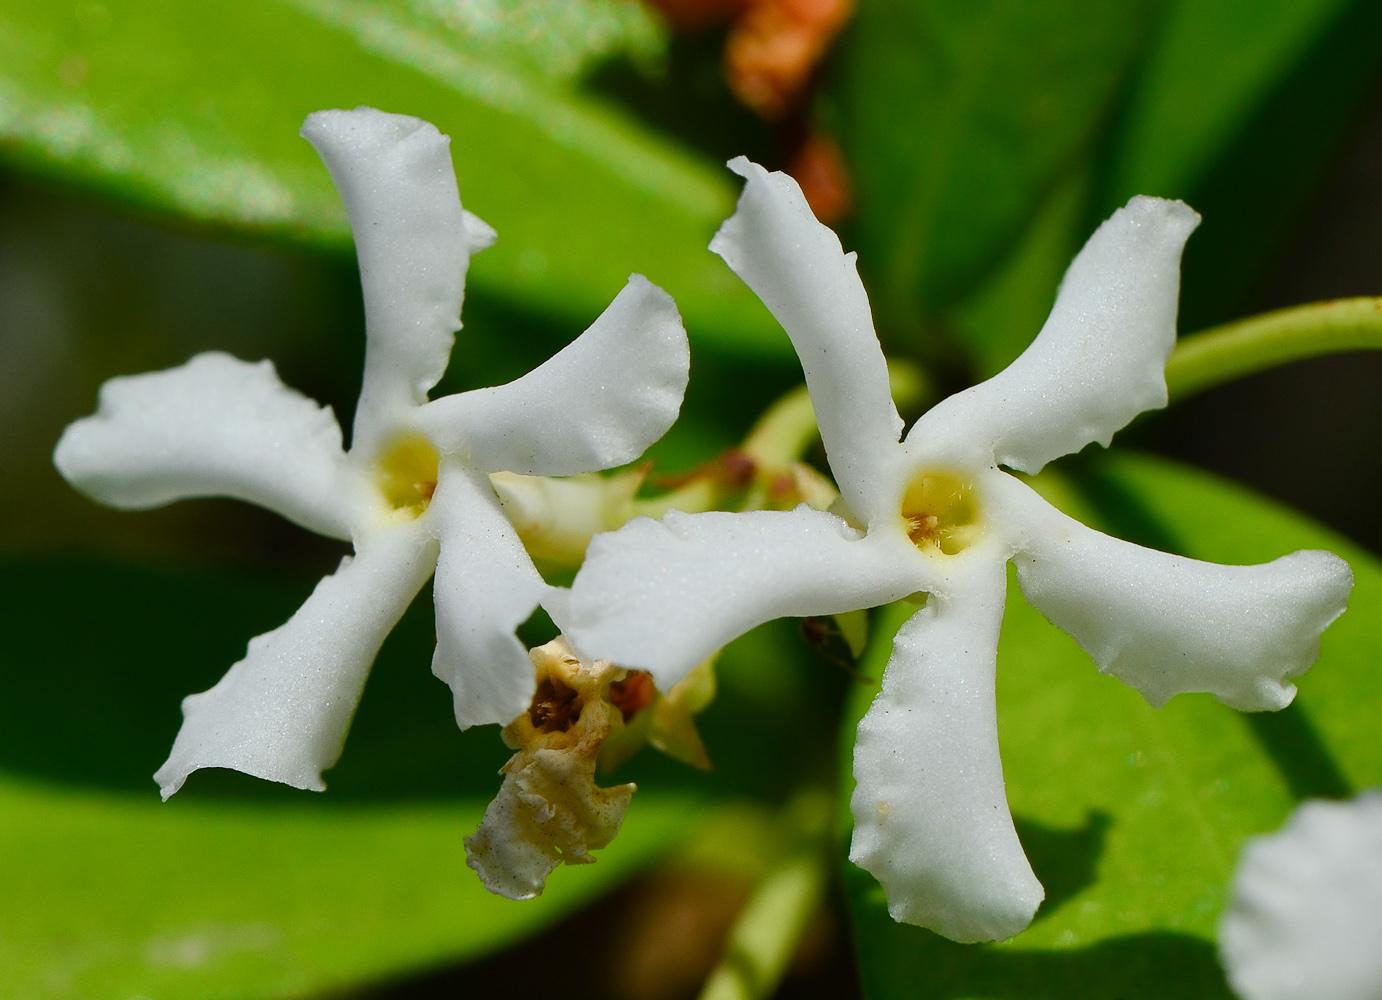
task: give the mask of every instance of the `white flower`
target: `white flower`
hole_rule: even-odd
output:
[[[1153,551],[1096,532],[1063,515],[1000,466],[1033,474],[1050,460],[1111,436],[1139,412],[1167,402],[1163,368],[1174,343],[1181,248],[1199,217],[1182,203],[1137,197],[1102,226],[1070,265],[1048,321],[1031,347],[1004,372],[941,403],[922,417],[903,440],[863,285],[835,235],[815,220],[794,181],[739,158],[730,167],[748,179],[738,207],[711,244],[785,326],[800,357],[832,469],[857,530],[836,516],[804,507],[788,512],[669,514],[661,521],[638,519],[594,541],[572,594],[573,640],[590,655],[650,671],[664,691],[712,651],[760,622],[781,616],[817,616],[872,606],[924,592],[930,599],[899,631],[879,695],[859,728],[855,752],[854,836],[851,857],[884,884],[893,916],[965,942],[1009,937],[1026,927],[1043,896],[1015,834],[1005,797],[995,723],[995,659],[1010,559],[1027,598],[1110,672],[1159,706],[1177,692],[1206,691],[1240,710],[1280,709],[1294,696],[1287,679],[1303,673],[1318,655],[1318,635],[1343,610],[1352,579],[1346,563],[1327,552],[1298,552],[1261,566],[1224,567]]]
[[[1220,926],[1220,956],[1235,992],[1246,1000],[1376,1000],[1382,996],[1382,791],[1372,790],[1349,802],[1312,801],[1301,805],[1278,833],[1251,839],[1243,851],[1233,885],[1231,905]]]
[[[637,274],[581,338],[514,383],[427,401],[453,349],[470,255],[494,242],[493,230],[461,207],[447,138],[421,119],[361,109],[312,113],[301,131],[323,158],[346,205],[357,247],[368,324],[365,369],[349,453],[333,413],[282,384],[268,360],[254,365],[220,353],[202,354],[177,369],[108,381],[101,390],[98,413],[68,426],[54,454],[55,465],[72,484],[99,501],[127,509],[151,508],[185,497],[229,496],[260,504],[320,533],[353,542],[355,555],[324,580],[287,624],[250,642],[248,652],[211,690],[184,699],[184,721],[167,763],[155,774],[166,800],[199,767],[226,767],[302,788],[322,790],[321,771],[335,764],[370,666],[383,640],[435,568],[437,642],[432,671],[453,688],[457,724],[507,723],[527,708],[536,686],[532,662],[513,633],[549,592],[496,500],[487,475],[494,470],[562,476],[617,466],[636,458],[674,422],[685,388],[690,357],[680,319],[671,298]]]

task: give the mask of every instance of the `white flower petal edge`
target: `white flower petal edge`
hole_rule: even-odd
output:
[[[1061,513],[1012,476],[994,476],[995,503],[1010,520],[1023,526],[1016,562],[1019,582],[1029,602],[1079,643],[1104,672],[1139,690],[1153,707],[1160,707],[1177,693],[1208,692],[1230,707],[1246,711],[1280,710],[1291,702],[1297,689],[1286,680],[1304,674],[1319,656],[1321,632],[1343,612],[1354,580],[1348,563],[1328,551],[1297,551],[1262,565],[1223,566],[1152,550],[1102,534]]]
[[[835,516],[802,505],[791,511],[758,511],[742,514],[712,512],[689,515],[673,511],[660,520],[638,517],[616,531],[595,536],[569,598],[570,633],[579,649],[601,649],[600,658],[650,672],[660,690],[666,691],[722,645],[759,624],[779,617],[824,615],[899,599],[920,589],[917,579],[926,572],[921,555],[868,539]]]
[[[507,724],[528,708],[534,692],[535,676],[526,647],[513,634],[517,626],[527,619],[550,589],[538,573],[484,476],[453,460],[443,461],[437,491],[427,514],[441,544],[434,586],[437,636],[432,672],[452,688],[457,723],[462,729],[485,723]]]
[[[1006,551],[991,541],[957,556],[944,588],[898,630],[881,689],[859,726],[853,760],[857,787],[851,801],[855,824],[849,859],[874,875],[885,888],[894,919],[931,928],[956,941],[973,942],[1007,938],[1026,928],[1044,895],[1019,842],[1007,804],[997,734],[994,665],[1006,594]]]
[[[584,653],[680,676],[686,665],[773,614],[822,614],[869,606],[887,593],[929,592],[937,610],[905,631],[887,670],[856,773],[856,854],[887,887],[891,913],[966,941],[1008,936],[1023,928],[1039,901],[1003,804],[996,730],[979,697],[946,714],[945,697],[961,683],[982,694],[993,689],[994,644],[982,644],[982,656],[966,654],[966,616],[978,630],[1004,601],[1004,574],[970,571],[970,559],[992,547],[1018,562],[1024,590],[1107,668],[1158,702],[1180,691],[1212,691],[1230,704],[1259,708],[1284,705],[1293,689],[1283,681],[1304,671],[1317,653],[1319,632],[1342,611],[1352,579],[1345,565],[1324,553],[1299,553],[1260,567],[1218,567],[1148,551],[1090,532],[1047,506],[998,464],[1029,471],[1092,440],[1105,441],[1142,408],[1165,404],[1164,364],[1174,342],[1179,256],[1199,217],[1179,203],[1137,197],[1100,228],[1069,268],[1051,318],[1031,348],[1007,371],[924,414],[901,447],[893,444],[882,357],[852,263],[830,231],[815,221],[791,178],[737,160],[730,166],[748,179],[738,208],[713,245],[784,323],[801,358],[829,459],[853,512],[868,525],[861,539],[837,523],[838,544],[822,545],[826,521],[763,523],[761,514],[668,515],[663,527],[637,520],[593,542],[568,602]],[[904,819],[880,827],[876,804],[901,801]],[[983,876],[977,855],[994,866]]]
[[[353,111],[329,110],[309,114],[301,132],[321,156],[343,200],[356,244],[366,316],[367,348],[362,390],[355,418],[351,449],[372,458],[401,419],[422,403],[445,371],[459,321],[470,254],[493,241],[493,230],[463,212],[449,149],[450,140],[427,121],[360,106]]]
[[[1166,406],[1165,364],[1176,341],[1180,258],[1185,244],[1201,217],[1182,202],[1137,196],[1102,224],[1073,261],[1063,279],[1052,312],[1036,339],[1016,361],[993,378],[940,402],[908,435],[908,441],[931,439],[968,444],[997,463],[1032,474],[1054,458],[1078,451],[1093,440],[1107,446],[1114,434],[1142,411]]]
[[[678,311],[670,295],[636,273],[607,309],[581,337],[533,371],[506,385],[454,395],[425,405],[415,415],[419,426],[444,451],[465,451],[476,467],[535,475],[563,476],[611,468],[634,460],[667,431],[677,417],[689,376],[689,349]]]
[[[730,169],[747,179],[735,213],[722,225],[710,245],[762,300],[788,333],[800,359],[838,486],[852,513],[869,522],[891,502],[886,472],[896,465],[903,426],[892,399],[886,362],[874,331],[869,301],[858,275],[854,253],[845,254],[835,233],[817,221],[795,180],[739,157],[729,163]]]
[[[1350,802],[1309,801],[1299,807],[1279,832],[1250,839],[1242,854],[1232,887],[1231,904],[1219,927],[1219,954],[1234,991],[1245,1000],[1375,1000],[1382,995],[1382,819],[1382,791],[1372,789]]]
[[[415,522],[383,530],[359,543],[356,557],[345,560],[336,574],[323,578],[303,606],[281,627],[250,641],[247,654],[212,689],[183,699],[184,720],[169,758],[155,775],[165,800],[178,790],[192,770],[221,766],[307,790],[324,790],[321,771],[336,763],[368,673],[383,641],[432,572],[437,545],[423,524]]]
[[[323,535],[349,540],[359,502],[342,447],[340,429],[331,410],[282,385],[270,361],[252,364],[215,352],[198,355],[182,366],[164,371],[111,379],[102,386],[97,413],[67,426],[56,448],[53,461],[62,475],[82,492],[103,503],[123,509],[146,509],[193,497],[228,496],[258,504]]]
[[[688,376],[688,348],[677,310],[665,293],[637,276],[601,319],[534,379],[458,404],[478,428],[473,442],[451,428],[445,441],[428,440],[415,417],[446,366],[458,320],[469,256],[493,242],[494,231],[460,207],[447,138],[416,118],[362,108],[311,114],[303,128],[341,188],[360,257],[367,321],[366,369],[351,451],[341,452],[341,433],[330,412],[280,384],[270,363],[249,364],[221,354],[201,355],[179,369],[108,382],[99,414],[70,426],[54,456],[61,473],[95,497],[121,506],[151,506],[188,496],[226,495],[261,503],[313,529],[355,542],[357,557],[324,582],[287,625],[252,642],[249,654],[211,691],[186,699],[184,725],[158,778],[166,798],[198,767],[232,767],[269,779],[321,790],[321,769],[335,762],[368,670],[384,636],[442,558],[437,590],[439,641],[434,669],[452,685],[458,723],[507,722],[528,707],[535,671],[513,632],[548,591],[504,515],[486,473],[506,471],[509,458],[526,453],[505,440],[503,420],[519,423],[514,440],[532,440],[539,420],[562,432],[556,448],[577,447],[569,472],[587,472],[635,457],[674,420]],[[476,452],[496,464],[476,467]]]

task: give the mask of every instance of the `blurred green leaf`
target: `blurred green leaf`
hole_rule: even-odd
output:
[[[628,13],[629,5],[588,0],[544,14],[530,3],[495,4],[486,9],[416,0],[411,5],[362,0],[213,0],[191,5],[170,0],[86,0],[72,5],[16,0],[0,12],[0,156],[26,168],[88,185],[127,202],[269,237],[286,237],[340,250],[350,247],[345,216],[325,169],[297,132],[307,112],[366,104],[425,117],[450,136],[464,203],[499,229],[500,243],[477,259],[471,275],[476,286],[537,308],[589,323],[635,269],[666,287],[678,300],[694,337],[732,352],[786,355],[788,343],[756,300],[705,247],[716,226],[732,209],[734,189],[728,174],[655,137],[611,106],[580,94],[571,79],[591,59],[623,51],[645,59],[657,43],[651,21]]]
[[[1382,569],[1374,558],[1301,516],[1205,473],[1143,456],[1112,453],[1084,463],[1071,506],[1087,520],[1137,541],[1158,543],[1196,557],[1235,563],[1265,561],[1300,547],[1328,548],[1348,558],[1358,579],[1348,613],[1325,634],[1321,660],[1300,683],[1298,702],[1282,713],[1239,714],[1204,695],[1180,696],[1158,712],[1130,688],[1100,674],[1076,644],[1029,607],[1012,581],[999,653],[998,724],[1009,796],[1021,839],[1048,896],[1031,929],[1001,945],[963,946],[889,919],[882,890],[870,876],[846,862],[844,871],[866,990],[872,998],[1078,997],[1082,1000],[1230,997],[1216,961],[1212,938],[1243,837],[1277,827],[1298,798],[1342,793],[1382,779],[1374,742],[1382,690],[1373,665],[1382,610]],[[902,616],[889,609],[863,669],[878,678]],[[862,716],[874,690],[859,690],[851,703],[853,721]]]
[[[860,266],[874,279],[869,289],[884,326],[896,335],[916,339],[921,325],[941,306],[957,301],[1006,252],[1058,179],[1092,140],[1147,33],[1152,3],[1136,0],[1113,3],[1079,0],[1040,4],[995,0],[979,3],[949,3],[938,0],[865,0],[843,45],[834,97],[844,143],[858,188]]]
[[[1208,166],[1224,153],[1274,87],[1354,0],[1258,0],[1249,5],[1233,0],[1170,0],[1156,40],[1129,97],[1118,146],[1110,170],[1115,202],[1139,193],[1168,197],[1187,197]]]
[[[1137,192],[1186,199],[1204,215],[1204,225],[1187,247],[1183,272],[1181,311],[1183,328],[1193,330],[1240,316],[1300,217],[1382,69],[1382,6],[1367,0],[1287,0],[1245,5],[1223,0],[1177,2],[1135,88],[1115,149],[1104,207],[1107,211]]]
[[[951,310],[947,317],[951,328],[969,353],[976,377],[983,379],[996,374],[1015,360],[1036,336],[1050,310],[1064,270],[1078,249],[1077,238],[1085,222],[1090,189],[1088,171],[1075,171],[1050,194],[1010,256],[974,294]]]
[[[593,867],[557,871],[540,899],[515,904],[488,893],[466,866],[462,837],[475,829],[485,806],[481,800],[448,805],[303,809],[136,801],[127,796],[76,793],[4,779],[0,781],[0,955],[5,996],[32,998],[104,997],[227,998],[296,997],[378,980],[433,964],[477,956],[529,935],[624,879],[683,838],[694,809],[688,801],[639,793],[617,842]]]
[[[1005,366],[1034,338],[1053,300],[1060,277],[1082,240],[1115,208],[1137,193],[1188,199],[1206,219],[1188,245],[1183,273],[1182,324],[1187,330],[1232,318],[1291,228],[1297,210],[1331,156],[1382,60],[1382,7],[1357,0],[1280,0],[1260,5],[1191,1],[1171,3],[1150,34],[1151,40],[1106,135],[1072,164],[998,268],[988,273],[983,284],[948,314],[947,321],[972,356],[978,376],[989,376]]]

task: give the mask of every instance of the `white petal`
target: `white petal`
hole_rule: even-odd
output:
[[[1175,343],[1181,251],[1200,217],[1184,203],[1137,196],[1098,229],[1067,269],[1051,314],[1033,344],[1002,373],[944,401],[919,420],[907,440],[965,441],[975,452],[1012,468],[1032,474],[1056,457],[1077,451],[1093,440],[1107,446],[1114,433],[1142,411],[1166,406],[1165,363]]]
[[[332,412],[282,384],[269,360],[251,364],[222,353],[202,353],[178,368],[109,380],[102,386],[97,414],[69,425],[54,452],[54,464],[70,483],[96,500],[123,509],[147,509],[189,497],[228,496],[261,505],[322,534],[349,540],[354,478],[342,451],[341,432]]]
[[[561,476],[606,469],[630,462],[664,434],[677,417],[688,380],[690,348],[672,297],[637,273],[586,333],[532,372],[506,385],[457,394],[429,403],[416,414],[416,422],[443,452],[464,453],[472,465],[485,470]]]
[[[1005,559],[992,544],[954,558],[947,593],[938,593],[898,631],[881,690],[859,727],[854,752],[855,791],[851,803],[855,823],[850,859],[873,874],[885,888],[893,919],[926,927],[959,942],[1005,939],[1027,927],[1044,895],[1019,843],[1007,805],[996,728],[995,665],[1006,587]]]
[[[323,578],[303,606],[281,627],[251,640],[246,657],[234,665],[212,689],[183,699],[184,721],[167,762],[155,774],[165,800],[178,790],[192,771],[207,767],[229,768],[303,789],[324,790],[321,771],[332,766],[338,759],[365,680],[381,644],[433,570],[436,543],[421,525],[413,523],[384,530],[361,541],[356,558],[345,560],[336,574]]]
[[[667,514],[661,521],[637,517],[617,531],[596,536],[572,588],[569,610],[572,640],[586,655],[651,672],[660,690],[666,691],[721,646],[757,625],[779,617],[831,614],[886,603],[924,588],[928,570],[924,558],[909,544],[897,545],[895,538],[863,537],[836,516],[801,506],[790,512]]]
[[[894,498],[885,473],[892,470],[903,425],[892,400],[886,363],[875,333],[867,297],[857,272],[854,253],[844,254],[836,233],[817,221],[795,180],[783,173],[771,173],[742,157],[730,161],[729,168],[747,179],[735,214],[723,224],[710,245],[760,298],[787,331],[800,358],[832,470],[850,509],[867,523],[886,511]]]
[[[434,588],[437,642],[432,671],[452,688],[457,723],[461,728],[488,723],[507,724],[529,707],[535,688],[534,668],[525,646],[515,637],[514,630],[530,616],[549,590],[505,516],[485,476],[454,460],[444,460],[428,518],[442,541]]]
[[[1382,792],[1370,791],[1347,803],[1313,801],[1300,806],[1280,832],[1248,841],[1233,883],[1231,905],[1220,927],[1220,956],[1235,992],[1245,1000],[1375,1000],[1382,995]]]
[[[445,371],[459,321],[469,256],[493,241],[493,229],[462,210],[447,137],[423,120],[361,107],[354,110],[319,111],[308,116],[300,134],[314,145],[330,172],[349,216],[359,262],[367,324],[367,351],[362,391],[355,419],[352,447],[369,458],[405,413],[422,403]]]
[[[1287,680],[1305,673],[1319,655],[1319,634],[1344,611],[1353,574],[1343,559],[1325,551],[1299,551],[1259,566],[1223,566],[1156,551],[1099,533],[1060,513],[1014,478],[998,475],[1009,487],[989,490],[996,502],[1006,505],[1005,519],[1024,524],[1016,564],[1023,593],[1049,620],[1070,634],[1093,658],[1101,670],[1136,688],[1157,708],[1178,693],[1207,692],[1239,710],[1277,710],[1290,703],[1297,689]]]

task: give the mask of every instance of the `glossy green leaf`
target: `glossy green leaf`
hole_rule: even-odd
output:
[[[865,0],[842,49],[835,98],[842,136],[858,188],[858,238],[862,268],[873,278],[869,289],[886,328],[911,338],[938,307],[961,297],[1003,255],[1050,189],[1092,139],[1147,32],[1150,3],[1137,0],[1109,3],[1075,0],[1039,4],[994,0],[978,3],[950,3],[939,0]]]
[[[0,783],[0,954],[5,995],[40,1000],[75,997],[239,998],[290,997],[321,993],[487,952],[526,936],[627,877],[682,837],[693,811],[689,802],[640,793],[617,842],[593,867],[557,870],[540,899],[517,904],[489,894],[466,866],[462,838],[477,826],[485,803],[328,809],[191,804],[66,791],[5,780]]]
[[[180,699],[213,684],[254,635],[281,624],[312,588],[313,580],[135,567],[94,560],[0,562],[0,893],[0,995],[30,998],[115,997],[284,997],[329,992],[480,955],[531,935],[573,908],[607,891],[693,835],[709,804],[731,796],[777,798],[822,764],[818,733],[830,725],[829,706],[800,668],[804,644],[790,623],[774,623],[734,643],[721,658],[720,695],[699,723],[718,770],[707,775],[649,751],[603,782],[635,780],[640,786],[621,834],[591,865],[557,870],[541,900],[515,904],[490,895],[466,866],[462,838],[474,830],[510,753],[492,725],[458,732],[448,690],[428,670],[435,637],[430,595],[423,594],[390,635],[372,671],[339,764],[326,773],[326,793],[304,792],[218,768],[199,771],[164,805],[150,775],[165,757],[180,723]],[[207,514],[227,514],[238,505],[203,503]],[[774,755],[788,762],[774,769],[752,766]]]
[[[1294,803],[1306,795],[1339,795],[1382,779],[1375,721],[1382,707],[1382,687],[1373,668],[1382,608],[1382,569],[1375,559],[1305,518],[1205,473],[1139,455],[1111,454],[1085,464],[1071,506],[1085,519],[1130,538],[1225,562],[1260,562],[1300,547],[1327,547],[1348,558],[1358,579],[1349,610],[1325,635],[1323,657],[1300,683],[1298,702],[1281,714],[1237,714],[1205,695],[1181,696],[1153,711],[1135,691],[1099,673],[1075,643],[1044,620],[1011,584],[999,655],[999,727],[1009,799],[1022,841],[1048,896],[1030,929],[1001,945],[961,946],[888,918],[882,891],[869,875],[845,862],[844,873],[867,994],[873,998],[1077,997],[1081,1000],[1230,997],[1215,958],[1213,936],[1242,839],[1278,826]],[[877,678],[901,615],[885,615],[864,669]],[[861,690],[853,700],[853,719],[861,716],[873,691]]]
[[[307,112],[366,104],[425,117],[450,136],[464,202],[500,232],[500,244],[475,260],[473,284],[543,311],[589,322],[636,269],[667,288],[679,301],[694,337],[736,353],[786,353],[787,343],[760,305],[705,247],[716,226],[732,210],[734,188],[728,173],[652,136],[624,114],[580,93],[569,79],[585,62],[621,49],[648,55],[650,22],[633,18],[610,0],[585,0],[559,15],[521,2],[472,7],[417,0],[408,5],[368,0],[209,0],[192,5],[169,0],[90,0],[68,5],[18,0],[0,10],[0,153],[13,164],[87,185],[128,202],[204,222],[341,249],[350,246],[345,216],[325,170],[297,132]]]
[[[449,693],[427,670],[434,636],[429,598],[422,597],[390,636],[368,684],[341,763],[327,773],[328,791],[318,796],[222,770],[199,771],[167,805],[160,802],[150,775],[172,745],[182,696],[212,684],[252,636],[283,621],[312,585],[193,572],[142,570],[94,561],[10,563],[0,568],[0,618],[7,641],[0,665],[0,964],[6,997],[282,997],[321,992],[484,953],[528,935],[615,885],[684,838],[696,792],[648,788],[637,796],[620,837],[595,865],[557,871],[545,896],[531,904],[514,904],[489,894],[466,866],[462,838],[474,830],[509,754],[492,726],[461,733],[454,727]]]

